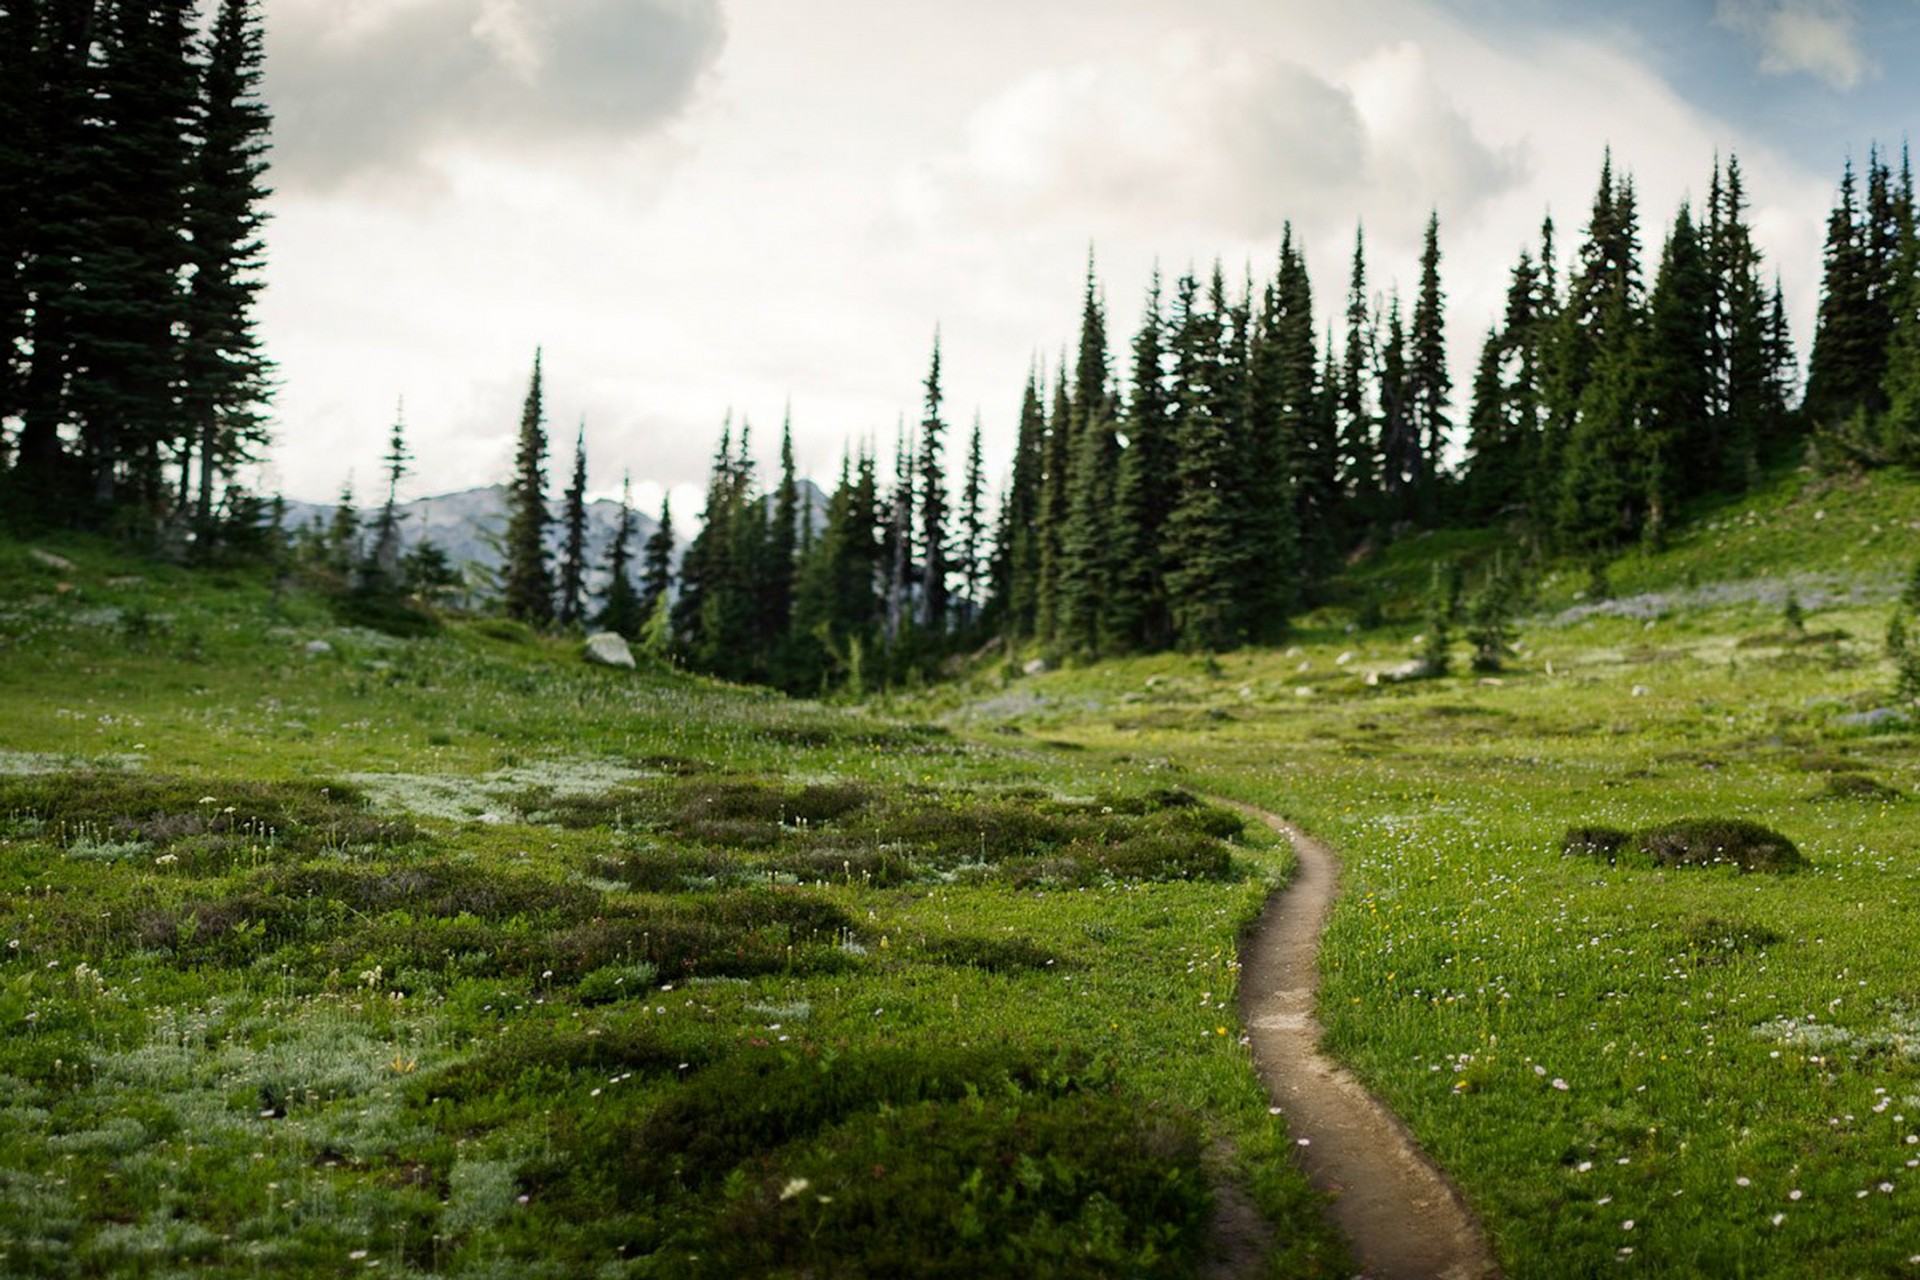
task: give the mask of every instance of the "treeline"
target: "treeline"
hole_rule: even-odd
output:
[[[261,349],[252,317],[260,280],[269,117],[258,96],[263,45],[257,0],[219,0],[204,31],[196,0],[0,0],[0,407],[8,513],[43,523],[109,525],[148,537],[166,527],[254,536],[262,508],[232,486],[235,471],[265,448],[273,368]]]
[[[1371,289],[1365,239],[1357,235],[1338,324],[1319,329],[1306,261],[1289,229],[1269,279],[1230,282],[1220,267],[1151,286],[1126,352],[1113,352],[1105,300],[1090,267],[1075,359],[1028,376],[1011,474],[990,531],[982,515],[977,436],[958,507],[948,497],[936,353],[920,430],[900,440],[891,481],[883,483],[870,446],[845,461],[818,534],[794,513],[790,450],[771,502],[755,488],[745,429],[722,437],[701,529],[655,637],[700,670],[796,688],[901,677],[996,638],[1058,656],[1220,649],[1278,639],[1301,609],[1322,601],[1344,563],[1414,529],[1501,527],[1523,559],[1568,555],[1598,564],[1637,542],[1660,543],[1696,499],[1741,493],[1782,460],[1871,465],[1920,459],[1920,272],[1909,165],[1894,170],[1877,149],[1869,157],[1864,195],[1849,163],[1830,224],[1823,292],[1803,396],[1781,288],[1753,240],[1744,177],[1736,157],[1712,165],[1703,207],[1681,204],[1649,266],[1634,183],[1604,161],[1588,219],[1564,261],[1551,218],[1513,264],[1504,313],[1484,337],[1463,415],[1449,374],[1439,218],[1429,218],[1412,301]]]

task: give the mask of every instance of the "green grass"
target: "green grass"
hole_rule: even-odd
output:
[[[1467,1191],[1510,1274],[1894,1275],[1920,1268],[1920,949],[1920,837],[1905,799],[1920,782],[1920,736],[1910,727],[1861,723],[1859,713],[1895,705],[1880,642],[1891,597],[1919,550],[1920,487],[1884,476],[1824,486],[1801,477],[1719,514],[1664,554],[1631,557],[1611,570],[1616,594],[1664,593],[1643,615],[1568,614],[1577,573],[1563,570],[1520,628],[1525,654],[1501,675],[1369,686],[1363,676],[1411,655],[1410,627],[1346,634],[1335,610],[1303,631],[1295,648],[1203,660],[1166,656],[1067,671],[948,702],[953,720],[1000,737],[1073,742],[1080,760],[1176,761],[1185,784],[1273,807],[1332,841],[1345,857],[1344,890],[1321,957],[1327,1045],[1381,1093]],[[1784,877],[1622,856],[1617,865],[1562,851],[1570,828],[1642,832],[1701,818],[1759,824],[1786,837],[1811,865]],[[1781,578],[1798,582],[1810,643],[1782,624]],[[1394,551],[1417,583],[1417,544]]]
[[[20,546],[0,546],[0,1194],[0,1272],[10,1275],[635,1275],[1195,1275],[1208,1252],[1211,1216],[1222,1193],[1252,1202],[1266,1223],[1270,1275],[1340,1274],[1345,1260],[1254,1077],[1233,1011],[1235,940],[1289,860],[1270,838],[1177,784],[1177,770],[1103,766],[1010,740],[989,749],[921,723],[793,702],[662,672],[589,668],[572,644],[462,620],[406,641],[342,625],[320,602],[244,574],[188,575],[81,541],[50,547],[77,566],[51,569]]]

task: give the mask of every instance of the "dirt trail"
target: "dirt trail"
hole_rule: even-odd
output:
[[[1319,939],[1337,891],[1338,866],[1330,849],[1277,816],[1245,807],[1242,811],[1288,836],[1298,856],[1298,871],[1289,886],[1270,900],[1241,954],[1240,1012],[1250,1034],[1255,1065],[1297,1142],[1300,1161],[1313,1182],[1333,1197],[1332,1216],[1351,1243],[1364,1276],[1379,1280],[1476,1280],[1500,1274],[1479,1225],[1459,1194],[1420,1149],[1407,1128],[1348,1073],[1319,1051],[1321,1029],[1314,1017]]]

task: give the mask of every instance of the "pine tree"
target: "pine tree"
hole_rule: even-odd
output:
[[[985,604],[985,589],[988,576],[988,532],[985,513],[986,496],[982,444],[982,424],[976,412],[969,441],[960,512],[960,561],[958,569],[964,590],[960,621],[963,630],[971,631],[978,622]]]
[[[1347,298],[1345,348],[1337,397],[1340,438],[1339,481],[1353,512],[1363,525],[1377,516],[1381,478],[1380,452],[1373,404],[1368,395],[1369,376],[1375,371],[1375,324],[1367,290],[1364,231],[1357,229]]]
[[[1239,605],[1242,563],[1235,471],[1239,461],[1229,409],[1225,366],[1230,355],[1229,328],[1231,323],[1216,269],[1215,286],[1203,305],[1195,277],[1184,274],[1177,284],[1171,335],[1178,433],[1177,498],[1166,524],[1167,583],[1177,641],[1188,650],[1211,652],[1235,647],[1243,638]]]
[[[328,566],[343,578],[349,577],[360,560],[360,517],[355,501],[353,480],[350,472],[338,496],[325,539]]]
[[[1447,362],[1444,328],[1444,300],[1439,277],[1440,256],[1437,212],[1431,213],[1427,223],[1420,265],[1421,277],[1409,334],[1408,413],[1412,438],[1409,515],[1429,526],[1439,517],[1442,467],[1452,424],[1447,411],[1451,403],[1452,384]]]
[[[780,455],[780,479],[775,490],[767,537],[766,571],[763,578],[764,610],[761,625],[762,635],[768,646],[776,645],[786,637],[791,625],[801,517],[791,431],[790,410],[783,421]]]
[[[1645,409],[1641,455],[1648,537],[1657,543],[1664,537],[1683,498],[1710,488],[1726,474],[1727,463],[1740,454],[1730,446],[1727,419],[1715,424],[1716,347],[1724,332],[1716,325],[1719,308],[1710,242],[1704,245],[1696,233],[1690,208],[1683,203],[1674,219],[1649,303],[1648,334],[1643,350]],[[1745,436],[1745,458],[1751,466],[1753,435]]]
[[[673,559],[675,547],[675,535],[671,510],[670,495],[663,493],[660,514],[655,531],[647,539],[642,552],[642,573],[639,595],[639,612],[642,617],[649,618],[670,599],[673,585]],[[626,502],[627,485],[623,480],[623,507]]]
[[[554,620],[562,627],[570,627],[578,623],[584,615],[586,536],[586,485],[587,467],[584,440],[584,420],[576,436],[576,449],[571,481],[564,497],[561,522],[563,532],[558,606]]]
[[[1882,328],[1875,313],[1875,267],[1858,201],[1855,172],[1850,161],[1844,170],[1837,203],[1829,217],[1824,262],[1823,285],[1809,365],[1804,409],[1816,426],[1831,433],[1841,429],[1856,415],[1869,415],[1876,407],[1884,352],[1877,346]]]
[[[1035,634],[1041,571],[1042,531],[1039,526],[1046,462],[1046,422],[1037,370],[1030,370],[1022,399],[1010,480],[1004,497],[995,548],[993,594],[1000,607],[1007,636],[1015,642]]]
[[[1141,326],[1132,344],[1131,394],[1124,419],[1128,444],[1119,461],[1113,516],[1116,556],[1108,625],[1115,646],[1124,649],[1153,650],[1167,647],[1173,640],[1162,543],[1165,527],[1177,496],[1177,445],[1166,368],[1166,326],[1161,313],[1161,282],[1157,266],[1152,278]]]
[[[400,522],[397,496],[400,483],[406,474],[411,457],[404,440],[404,405],[397,407],[389,439],[388,450],[384,458],[388,483],[384,504],[372,527],[372,541],[365,558],[358,568],[359,587],[363,590],[386,595],[398,591],[402,584]]]
[[[93,502],[102,513],[126,503],[151,518],[162,514],[164,456],[182,437],[177,333],[188,242],[182,234],[190,169],[188,130],[194,109],[195,73],[190,56],[190,8],[187,0],[108,4],[100,18],[97,115],[83,142],[80,161],[91,180],[82,221],[77,287],[64,303],[68,322],[65,415],[77,426]]]
[[[508,523],[505,538],[504,605],[509,616],[539,626],[553,621],[553,587],[544,544],[550,519],[546,502],[544,462],[547,448],[544,417],[542,355],[537,349],[523,409],[516,452],[515,472],[507,494]]]
[[[1051,646],[1058,640],[1063,567],[1062,540],[1070,515],[1070,469],[1077,452],[1072,431],[1074,423],[1063,357],[1054,378],[1052,401],[1047,418],[1044,453],[1045,463],[1038,523],[1040,550],[1040,570],[1036,600],[1036,637],[1044,644]]]
[[[950,537],[947,528],[948,503],[943,455],[946,426],[942,418],[941,360],[939,338],[936,332],[929,372],[925,384],[925,409],[918,436],[917,514],[920,522],[918,547],[921,557],[917,622],[922,630],[933,635],[944,634],[948,619]]]
[[[607,568],[609,580],[603,598],[602,608],[596,619],[597,626],[631,640],[638,639],[643,624],[662,597],[636,593],[630,572],[634,526],[632,511],[630,476],[623,475],[619,517],[610,547]]]
[[[215,487],[241,464],[255,459],[268,440],[265,409],[273,390],[273,365],[263,352],[253,313],[263,283],[266,155],[272,117],[259,97],[264,56],[258,0],[221,0],[204,48],[185,222],[189,259],[180,355],[183,429],[180,463],[184,488],[189,466],[197,460],[198,474],[192,514],[203,528],[212,519]]]
[[[1083,301],[1080,341],[1067,432],[1071,447],[1067,471],[1065,522],[1059,532],[1055,644],[1076,653],[1098,653],[1103,631],[1103,615],[1110,598],[1111,513],[1119,463],[1119,446],[1115,430],[1105,318],[1090,260]]]

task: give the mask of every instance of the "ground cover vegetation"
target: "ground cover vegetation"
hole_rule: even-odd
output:
[[[1480,1212],[1508,1275],[1895,1275],[1920,1265],[1910,1203],[1920,1192],[1920,1059],[1912,930],[1920,873],[1911,798],[1920,779],[1920,714],[1885,643],[1920,550],[1920,485],[1896,472],[1824,478],[1809,468],[1773,475],[1744,498],[1711,498],[1685,511],[1663,551],[1639,546],[1604,564],[1605,598],[1582,557],[1530,580],[1498,673],[1473,671],[1457,629],[1447,676],[1392,679],[1429,648],[1435,568],[1495,559],[1500,541],[1439,533],[1405,540],[1347,582],[1343,600],[1300,615],[1290,645],[1219,655],[1147,655],[928,694],[970,732],[1072,745],[1082,761],[1178,760],[1187,785],[1277,810],[1333,842],[1345,861],[1343,889],[1321,956],[1326,1043],[1408,1122]]]
[[[1022,741],[981,748],[937,727],[775,697],[647,666],[631,672],[584,665],[574,645],[498,619],[455,620],[408,639],[340,623],[330,599],[248,566],[216,571],[127,559],[107,541],[74,537],[0,550],[0,1269],[11,1275],[694,1275],[1193,1275],[1215,1253],[1223,1213],[1279,1275],[1342,1274],[1344,1254],[1297,1171],[1234,1021],[1235,940],[1288,860],[1256,827],[1198,798],[1173,769],[1103,769]]]

